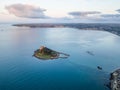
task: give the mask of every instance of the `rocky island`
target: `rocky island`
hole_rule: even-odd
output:
[[[55,51],[44,46],[41,46],[40,48],[35,51],[34,52],[33,56],[39,59],[46,60],[53,59],[64,58],[68,58],[70,55],[63,53]],[[61,55],[62,55],[62,56],[61,57]]]

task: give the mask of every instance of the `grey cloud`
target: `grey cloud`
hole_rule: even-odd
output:
[[[71,12],[67,14],[71,15],[75,17],[80,17],[78,16],[82,17],[85,17],[89,15],[98,14],[102,13],[101,12],[95,11],[90,11],[82,12],[76,11],[78,12]]]
[[[120,18],[120,14],[105,14],[101,15],[101,17],[108,18]]]
[[[41,8],[30,5],[24,4],[14,4],[12,5],[6,6],[5,9],[8,10],[9,13],[12,14],[13,14],[18,17],[31,18],[47,18],[49,17],[45,16],[44,11],[47,11],[45,9],[41,9]]]
[[[120,9],[116,10],[116,11],[120,13]]]
[[[102,17],[101,18],[102,22],[115,23],[120,23],[120,14],[104,14],[100,16]]]

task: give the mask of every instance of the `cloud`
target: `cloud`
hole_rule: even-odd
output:
[[[95,11],[91,11],[81,12],[77,11],[75,12],[71,12],[67,14],[74,16],[72,17],[86,17],[90,15],[99,14],[102,12]]]
[[[101,15],[101,17],[108,18],[120,18],[120,14],[105,14]]]
[[[84,22],[97,22],[110,23],[116,23],[120,22],[120,14],[102,14],[101,12],[95,11],[90,11],[86,12],[88,11],[82,12],[78,12],[80,11],[76,12],[73,12],[67,13],[73,17],[71,19],[77,22],[81,21]],[[120,12],[120,9],[116,10],[119,12]]]
[[[116,10],[116,11],[120,13],[120,9]]]
[[[114,23],[120,23],[120,14],[105,14],[101,15],[100,21],[101,20],[103,21],[101,22]]]
[[[31,18],[47,18],[49,17],[45,16],[44,11],[47,11],[45,9],[41,9],[41,8],[30,5],[24,4],[14,4],[12,5],[6,6],[5,8],[9,13],[14,15],[18,17]]]

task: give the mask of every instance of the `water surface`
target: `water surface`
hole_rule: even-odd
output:
[[[35,28],[19,27],[15,27],[8,25],[0,25],[0,80],[0,90],[107,90],[109,89],[103,85],[107,83],[108,83],[109,73],[115,69],[120,67],[120,59],[119,61],[120,55],[120,37],[111,33],[103,31],[84,30],[80,30],[71,28]],[[42,45],[44,45],[54,50],[70,54],[70,57],[66,59],[46,60],[40,60],[36,58],[32,57],[33,54],[35,50],[41,46]],[[104,69],[101,71],[97,69],[97,66],[100,66]],[[93,53],[93,56],[86,52],[89,51]]]

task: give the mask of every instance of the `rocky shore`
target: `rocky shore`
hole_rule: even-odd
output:
[[[120,69],[115,70],[113,73],[110,74],[110,89],[113,90],[120,90]]]

